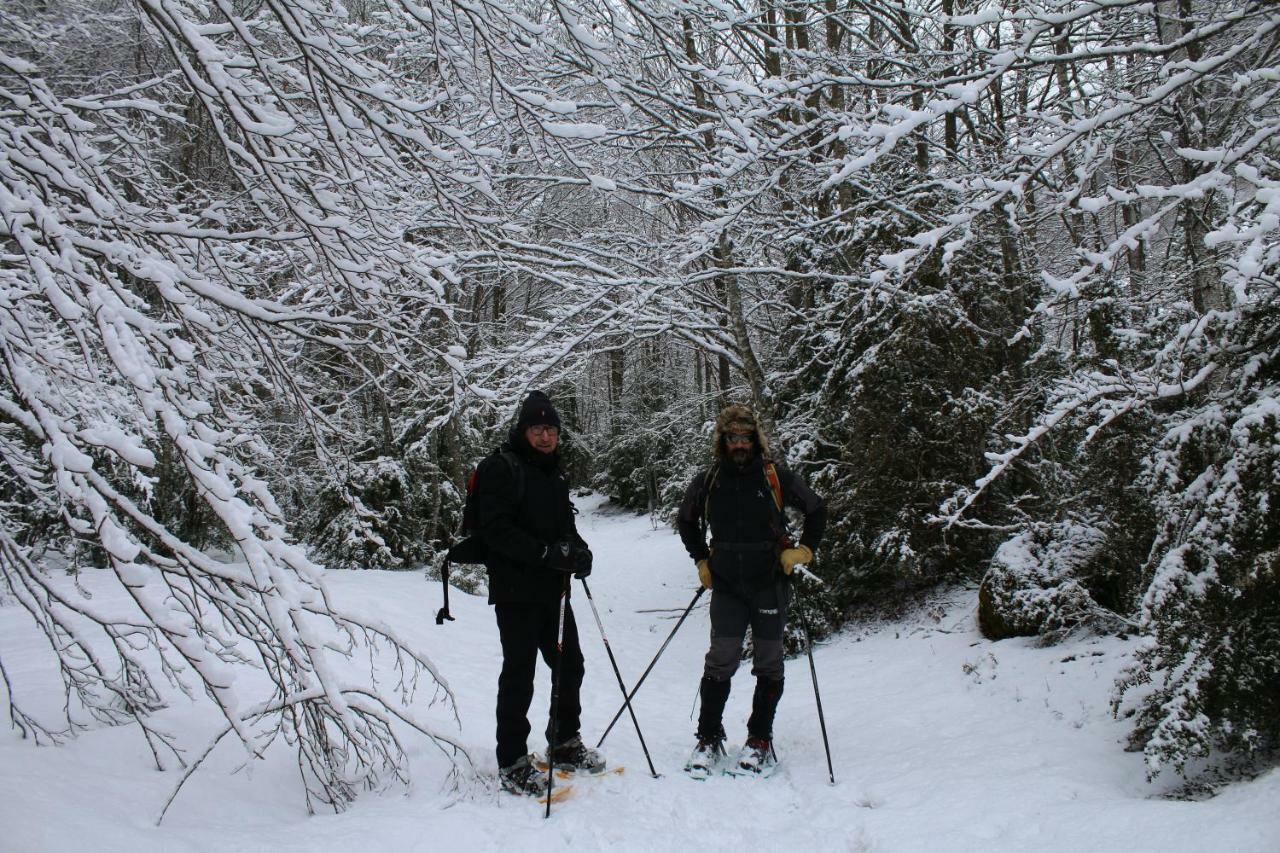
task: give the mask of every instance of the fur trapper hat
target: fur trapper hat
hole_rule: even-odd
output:
[[[719,458],[725,451],[723,436],[730,433],[750,433],[755,435],[761,456],[769,457],[769,445],[768,440],[753,411],[745,405],[734,404],[725,407],[717,417],[713,434],[713,455]]]

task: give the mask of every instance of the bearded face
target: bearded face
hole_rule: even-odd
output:
[[[744,466],[753,458],[756,448],[755,433],[737,432],[730,432],[725,435],[725,441],[729,454],[730,459],[738,466]]]

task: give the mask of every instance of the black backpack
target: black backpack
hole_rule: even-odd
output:
[[[475,533],[476,513],[474,500],[478,467],[468,472],[460,533],[461,539],[448,549],[441,570],[441,578],[443,590],[443,606],[436,615],[436,624],[443,624],[445,620],[453,621],[454,617],[449,613],[448,594],[449,586],[448,577],[451,564],[482,564],[485,558],[483,543]],[[511,471],[515,487],[515,500],[518,504],[523,499],[524,487],[524,472],[517,456],[509,449],[494,452],[505,461]]]

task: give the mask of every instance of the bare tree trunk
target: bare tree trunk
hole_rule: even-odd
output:
[[[625,374],[625,352],[619,348],[609,351],[608,393],[609,415],[609,434],[611,438],[616,437],[620,431],[623,406],[623,393]]]
[[[1145,289],[1146,263],[1146,239],[1138,239],[1136,245],[1125,248],[1129,275],[1128,292],[1129,296],[1136,296]],[[1124,141],[1117,140],[1113,152],[1113,166],[1117,186],[1128,189],[1133,187],[1132,167],[1134,159],[1130,145]],[[1120,204],[1122,224],[1126,231],[1136,224],[1141,218],[1141,207],[1138,201],[1127,201]],[[1116,81],[1127,90],[1130,85],[1130,80],[1126,79],[1122,82]],[[1129,69],[1132,63],[1132,58],[1125,58],[1125,68]],[[1132,75],[1125,73],[1126,78]]]
[[[956,160],[958,141],[958,122],[956,112],[950,111],[944,118],[944,147],[948,158]],[[949,60],[954,54],[955,48],[955,27],[949,23],[944,23],[942,31],[942,50]],[[943,16],[949,20],[955,10],[955,0],[942,0],[941,9]],[[956,72],[956,66],[949,66],[946,72],[948,77]]]
[[[1195,310],[1201,314],[1225,307],[1227,301],[1213,252],[1205,243],[1215,199],[1210,190],[1203,199],[1186,199],[1181,206],[1184,250],[1189,268],[1190,297]],[[1208,106],[1198,83],[1185,88],[1175,102],[1174,108],[1178,145],[1183,148],[1201,148],[1203,135],[1208,132],[1210,122]],[[1194,9],[1190,0],[1164,0],[1154,8],[1158,39],[1166,44],[1192,32],[1195,26],[1193,18]],[[1181,157],[1181,179],[1186,184],[1192,183],[1202,170],[1191,158]],[[1192,63],[1199,62],[1203,55],[1202,45],[1192,40],[1183,52]]]
[[[757,358],[750,340],[749,329],[746,320],[740,284],[736,275],[727,272],[721,276],[727,298],[728,319],[735,343],[751,392],[753,408],[769,434],[773,433],[773,416],[771,396],[768,390],[764,372]],[[723,234],[716,250],[717,264],[723,268],[731,267],[732,250]]]
[[[728,309],[727,322],[733,334],[737,350],[752,391],[753,403],[758,416],[766,415],[763,372],[751,346],[742,307],[741,293],[736,276],[730,273],[724,273],[716,277],[716,287]],[[777,47],[776,19],[771,6],[767,8],[766,71],[775,77],[782,72]],[[716,266],[722,270],[734,267],[733,254],[726,235],[722,232],[714,252]],[[682,19],[686,57],[692,62],[699,62],[691,21],[687,17]],[[723,354],[720,358],[720,376],[721,406],[727,404],[730,385],[730,366]],[[705,108],[708,99],[701,85],[695,81],[693,85],[695,101],[699,108]],[[711,129],[703,131],[703,143],[707,152],[714,150],[714,137]],[[717,201],[721,194],[718,190],[716,194]],[[768,412],[769,422],[773,414]]]
[[[899,38],[902,44],[913,54],[918,55],[920,51],[912,30],[909,16],[903,11],[899,11],[894,17],[897,24]],[[921,129],[916,131],[912,135],[915,140],[915,167],[921,174],[928,171],[930,161],[927,134]],[[917,112],[922,111],[925,103],[923,91],[916,85],[911,95],[912,109]]]

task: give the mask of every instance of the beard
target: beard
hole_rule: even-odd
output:
[[[744,466],[751,460],[754,455],[755,451],[753,447],[741,448],[743,447],[734,447],[729,450],[729,454],[732,461],[739,466]]]

